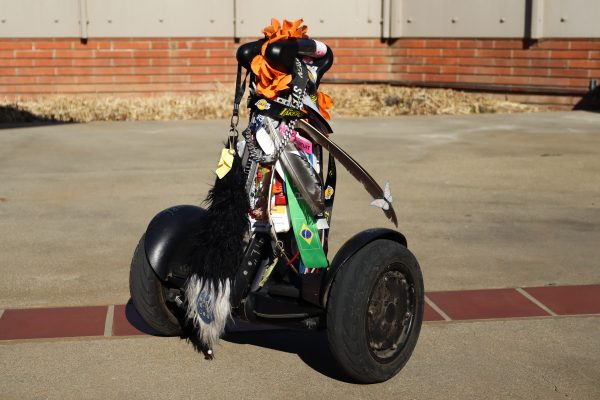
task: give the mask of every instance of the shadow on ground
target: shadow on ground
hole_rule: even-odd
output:
[[[233,343],[257,346],[283,352],[297,354],[300,359],[308,366],[318,372],[330,378],[347,383],[353,383],[343,373],[330,352],[325,331],[313,332],[308,332],[284,330],[271,330],[269,331],[251,331],[227,333],[224,338],[225,341]]]
[[[309,367],[326,376],[343,382],[352,383],[341,371],[329,349],[325,331],[313,332],[294,331],[275,327],[270,325],[261,325],[235,320],[228,324],[223,340],[232,343],[256,346],[278,351],[296,354]],[[127,321],[134,327],[145,334],[156,336],[163,336],[144,322],[130,299],[126,305],[125,314]],[[193,345],[194,349],[208,358],[207,351],[198,340],[191,327],[187,324],[180,338]],[[178,316],[181,322],[183,316]]]
[[[16,105],[0,105],[0,129],[18,128],[25,127],[30,127],[50,125],[66,124],[75,123],[75,121],[63,121],[47,116],[41,116],[20,108]]]

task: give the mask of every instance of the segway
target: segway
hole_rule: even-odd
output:
[[[230,318],[251,322],[305,330],[326,330],[331,352],[342,370],[356,382],[369,383],[385,381],[399,372],[408,361],[416,345],[423,319],[424,291],[422,274],[415,256],[408,250],[406,237],[397,230],[382,228],[367,229],[352,236],[331,259],[327,257],[336,186],[336,162],[342,164],[374,198],[371,205],[381,208],[387,217],[397,225],[388,183],[382,189],[361,165],[330,139],[332,131],[326,119],[328,98],[318,90],[321,79],[333,62],[333,51],[322,43],[308,38],[301,20],[280,25],[276,20],[264,30],[266,38],[240,46],[237,52],[238,69],[233,114],[228,137],[217,166],[215,184],[209,193],[206,207],[179,205],[163,210],[151,220],[134,253],[130,273],[130,290],[133,304],[144,321],[158,333],[167,336],[181,335],[186,327],[191,328],[208,356],[212,357],[217,342]],[[248,79],[249,85],[249,124],[240,134],[237,129],[238,111]]]

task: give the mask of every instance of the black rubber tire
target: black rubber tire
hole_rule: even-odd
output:
[[[417,260],[408,249],[395,241],[380,239],[368,244],[352,256],[338,271],[332,284],[327,305],[327,332],[330,349],[342,370],[355,381],[362,383],[373,383],[386,381],[398,373],[410,358],[417,342],[423,318],[424,290],[422,274]],[[369,307],[373,307],[377,300],[372,300],[376,286],[378,291],[387,289],[390,296],[395,296],[397,303],[388,303],[385,308],[386,312],[382,314],[384,319],[391,313],[397,322],[402,314],[402,322],[395,329],[399,330],[396,340],[381,359],[376,352],[381,350],[373,348],[375,340],[371,338],[371,332],[382,327],[371,322],[374,317],[372,312],[368,315]],[[389,275],[402,284],[402,290],[389,290]],[[412,310],[411,317],[406,317],[408,309]],[[397,305],[407,306],[400,312]],[[406,303],[400,303],[402,297],[406,299]],[[384,278],[386,283],[377,283]]]
[[[167,304],[165,293],[165,287],[148,262],[144,245],[144,236],[142,236],[136,248],[132,259],[129,282],[131,299],[137,311],[144,321],[160,335],[169,336],[179,336],[182,332],[182,328],[176,316],[172,313]]]

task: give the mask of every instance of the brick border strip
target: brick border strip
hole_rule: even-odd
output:
[[[510,318],[549,317],[576,315],[600,315],[600,284],[593,285],[557,286],[430,292],[426,294],[425,313],[425,321],[430,322],[441,321],[498,320]],[[119,337],[156,334],[142,320],[131,303],[118,305],[25,309],[5,309],[0,314],[0,341],[12,340],[78,337]],[[235,330],[258,330],[265,327],[255,325],[241,324]]]

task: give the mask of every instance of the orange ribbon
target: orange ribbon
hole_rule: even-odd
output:
[[[317,91],[317,100],[320,112],[326,120],[330,120],[331,119],[330,115],[328,111],[332,106],[333,105],[333,101],[331,97],[325,93],[321,91]]]
[[[283,27],[277,19],[272,18],[271,25],[266,27],[262,30],[267,40],[263,45],[261,49],[261,54],[256,56],[252,61],[251,68],[257,79],[257,92],[265,97],[269,99],[274,99],[279,92],[289,89],[289,84],[293,77],[270,66],[264,55],[268,45],[279,40],[293,38],[303,38],[307,37],[307,26],[301,25],[304,19],[299,19],[293,22],[286,20],[283,21]]]

